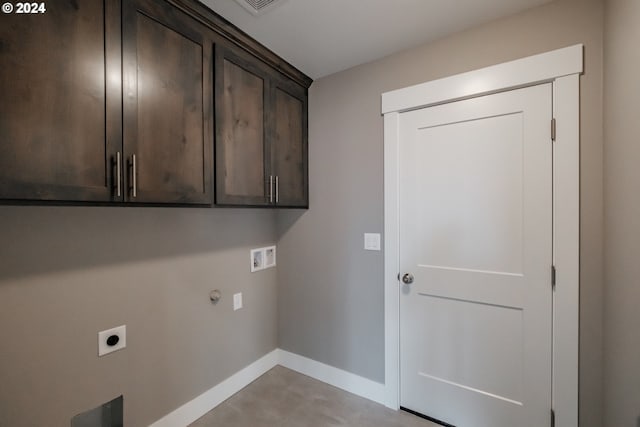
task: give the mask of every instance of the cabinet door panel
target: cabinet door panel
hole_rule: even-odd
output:
[[[211,204],[212,155],[211,110],[212,99],[211,44],[207,36],[207,30],[195,21],[164,3],[156,0],[138,0],[125,7],[124,32],[125,81],[124,126],[124,142],[128,165],[128,187],[134,187],[132,157],[136,156],[135,198],[132,190],[128,192],[129,201],[151,203],[184,203]]]
[[[216,200],[217,204],[242,205],[262,205],[267,204],[265,158],[265,92],[268,86],[263,74],[249,66],[245,60],[235,56],[225,49],[219,48],[217,82],[217,137],[216,142],[217,158],[216,172],[217,183]]]
[[[278,195],[277,205],[283,207],[308,207],[307,160],[307,136],[306,95],[302,87],[288,86],[276,84],[274,88],[274,109],[273,118],[274,122],[273,137],[271,145],[271,153],[273,169],[272,173],[278,177]]]
[[[2,98],[0,105],[0,198],[9,199],[77,201],[110,201],[112,196],[112,169],[110,161],[121,148],[120,136],[110,134],[107,140],[107,120],[114,120],[118,127],[119,103],[116,98],[107,106],[106,85],[118,92],[120,76],[115,75],[115,82],[105,81],[105,69],[113,70],[111,60],[119,61],[116,55],[107,54],[119,45],[119,5],[115,1],[87,0],[81,2],[59,1],[48,3],[46,14],[0,14],[0,91]]]

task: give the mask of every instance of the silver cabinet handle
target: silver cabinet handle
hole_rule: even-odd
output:
[[[132,197],[135,198],[137,197],[137,171],[136,156],[134,153],[131,158],[130,169],[131,167],[131,184],[130,188]]]
[[[116,153],[115,166],[115,172],[116,176],[115,179],[116,195],[118,198],[121,197],[121,154],[119,151]]]
[[[273,175],[271,175],[269,179],[269,203],[273,203]]]
[[[278,204],[279,202],[279,176],[276,176],[275,179],[275,185],[276,189],[275,196],[275,203]]]

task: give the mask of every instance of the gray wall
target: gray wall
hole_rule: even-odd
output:
[[[270,211],[175,208],[22,207],[0,206],[0,422],[0,426],[69,426],[71,417],[123,394],[126,426],[142,426],[150,424],[277,347],[275,269],[249,274],[248,248],[275,242],[275,217]],[[97,331],[127,324],[127,349],[97,358]],[[245,309],[233,313],[231,294],[243,291]],[[212,306],[207,295],[214,288],[221,289],[224,296],[218,306]]]
[[[383,128],[380,113],[380,94],[386,91],[578,43],[586,44],[585,75],[581,77],[581,267],[580,398],[581,426],[602,426],[602,380],[603,216],[602,61],[603,5],[601,0],[559,0],[553,3],[464,32],[447,37],[435,42],[318,80],[312,85],[310,93],[310,210],[304,213],[288,212],[279,214],[279,317],[279,347],[380,382],[384,379],[383,253],[362,250],[364,232],[381,232],[383,228]]]
[[[602,84],[603,5],[601,0],[558,0],[553,3],[316,81],[310,91],[310,166],[311,210],[278,212],[248,210],[78,207],[0,207],[0,426],[67,425],[71,417],[124,393],[126,425],[147,425],[195,397],[277,346],[380,382],[384,373],[382,253],[363,251],[362,233],[383,231],[381,92],[577,43],[586,44],[586,73],[581,79],[582,244],[580,401],[582,426],[602,426],[603,173]],[[632,161],[638,158],[637,118],[625,115],[637,111],[637,50],[639,14],[637,0],[611,0],[607,18],[607,199],[606,386],[608,426],[631,425],[639,408],[637,363],[640,344],[633,328],[639,321],[633,302],[637,295],[638,264],[633,257],[638,251],[638,172]],[[125,323],[128,327],[128,349],[100,359],[96,358],[96,331]],[[251,275],[247,271],[248,249],[278,240],[278,268]],[[243,291],[246,309],[232,313],[230,293]],[[225,298],[220,306],[212,307],[207,296],[212,288],[222,288]]]
[[[605,81],[605,237],[605,418],[608,426],[640,426],[640,311],[638,307],[640,299],[640,140],[640,80],[640,2],[636,0],[608,0],[606,4],[605,25],[605,59],[604,63]]]

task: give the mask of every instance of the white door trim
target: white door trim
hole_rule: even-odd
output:
[[[579,76],[583,71],[583,44],[565,48],[405,88],[382,94],[382,112],[384,116],[384,209],[385,227],[384,246],[385,280],[385,404],[394,410],[399,408],[399,266],[399,201],[398,197],[399,147],[399,128],[400,114],[405,111],[546,82],[553,83],[553,114],[557,121],[556,140],[553,146],[554,163],[553,167],[554,227],[553,239],[554,261],[557,270],[556,285],[553,300],[553,350],[552,405],[555,412],[556,427],[578,427],[579,279]]]

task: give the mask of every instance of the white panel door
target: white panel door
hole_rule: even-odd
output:
[[[550,83],[403,113],[400,118],[400,275],[411,274],[414,280],[411,284],[400,283],[400,308],[401,406],[459,427],[540,427],[549,425],[551,404],[552,352],[552,291],[550,273],[552,262],[552,149],[550,131],[552,112],[552,88]]]

